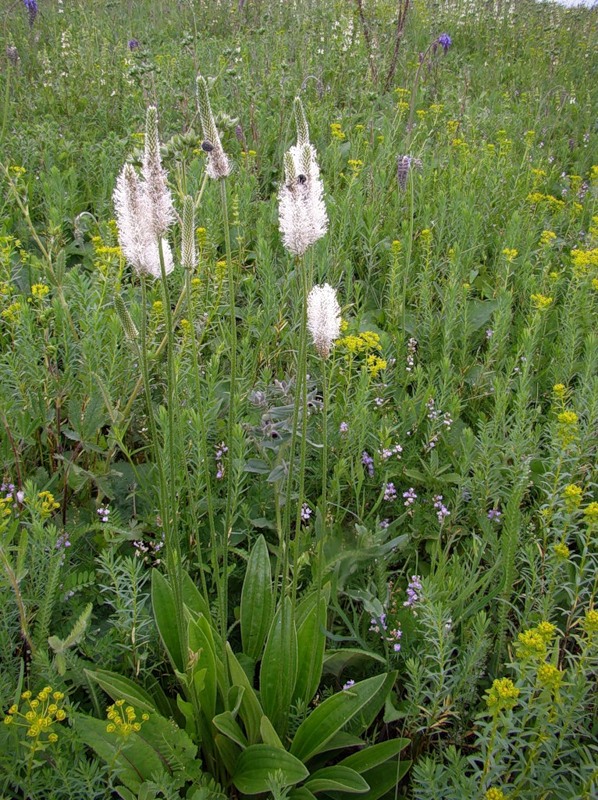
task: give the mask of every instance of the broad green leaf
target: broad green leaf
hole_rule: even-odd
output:
[[[183,602],[188,609],[192,611],[194,615],[204,614],[208,620],[211,616],[209,605],[203,597],[187,572],[183,570],[182,574],[183,578],[182,583]]]
[[[247,565],[241,598],[240,613],[240,622],[243,652],[252,659],[256,660],[260,658],[264,642],[272,621],[272,610],[273,598],[270,559],[266,542],[264,537],[260,534],[253,547]]]
[[[318,688],[321,679],[323,660],[326,642],[325,627],[326,627],[327,603],[324,596],[320,596],[319,601],[316,596],[297,632],[298,656],[298,665],[296,685],[293,694],[293,702],[303,701],[307,704],[312,700]]]
[[[116,673],[105,670],[85,670],[86,675],[94,681],[115,701],[119,699],[124,699],[126,703],[133,706],[138,710],[148,712],[152,712],[156,710],[156,704],[150,694],[129,679]]]
[[[317,754],[325,750],[328,743],[338,731],[344,728],[379,694],[387,679],[387,674],[382,674],[357,683],[350,690],[339,692],[326,700],[318,706],[314,710],[300,725],[295,735],[291,748],[291,753],[305,762]]]
[[[333,674],[338,678],[344,670],[367,661],[372,660],[386,665],[385,659],[374,653],[365,650],[354,648],[347,648],[342,650],[328,651],[324,657],[324,661],[323,670]]]
[[[230,711],[226,711],[213,718],[213,725],[222,733],[242,748],[246,748],[248,744],[246,737]]]
[[[114,734],[109,734],[106,730],[106,722],[75,712],[68,715],[74,724],[75,729],[79,738],[96,752],[106,763],[110,764],[113,771],[117,773],[120,781],[137,796],[138,791],[143,781],[150,779],[154,775],[164,774],[165,769],[158,753],[137,734],[131,734],[127,741],[127,748],[123,750],[121,739]]]
[[[389,761],[363,773],[363,777],[367,782],[370,788],[368,792],[361,796],[362,800],[377,800],[382,797],[395,788],[409,769],[411,765],[412,761],[398,761],[393,759]],[[338,800],[343,800],[343,796],[338,794]]]
[[[366,771],[374,768],[396,755],[410,743],[409,739],[401,738],[397,738],[374,745],[368,747],[343,759],[339,764],[343,766],[349,767],[362,774]]]
[[[309,779],[305,784],[305,787],[315,794],[326,791],[342,791],[346,793],[364,794],[370,787],[360,774],[352,769],[345,766],[334,765],[334,766],[326,767],[312,774]]]
[[[196,620],[190,620],[188,627],[188,647],[191,654],[190,659],[193,664],[193,674],[200,703],[207,720],[211,720],[215,713],[217,692],[217,669],[213,636],[211,626],[203,614],[200,614]],[[195,676],[199,676],[202,670],[205,670],[202,683],[195,681]]]
[[[282,786],[292,786],[305,779],[310,774],[304,764],[288,752],[265,744],[257,744],[249,747],[241,753],[237,761],[236,768],[232,776],[233,783],[238,790],[249,795],[262,793],[269,790],[269,778],[275,773],[282,776]]]
[[[297,672],[297,638],[290,598],[284,597],[273,619],[262,660],[260,675],[260,691],[262,707],[276,729],[281,734],[284,730],[293,695]]]
[[[263,743],[279,749],[285,749],[270,720],[265,715],[261,717],[260,728],[260,732]]]
[[[259,742],[261,738],[260,728],[261,720],[264,714],[256,694],[245,672],[238,661],[227,642],[228,665],[233,686],[238,686],[243,688],[244,690],[239,711],[239,715],[243,721],[248,739],[250,744],[254,744]]]
[[[398,673],[394,671],[387,674],[384,682],[378,691],[369,700],[351,720],[347,726],[347,731],[357,735],[361,734],[364,731],[370,726],[384,705],[386,698],[394,685]]]
[[[232,775],[236,771],[239,757],[242,751],[231,739],[221,734],[216,734],[214,737],[214,741],[222,762],[224,765],[228,773]]]
[[[172,590],[165,578],[158,570],[153,569],[151,580],[151,597],[154,616],[161,639],[174,668],[182,673],[185,666],[183,662],[181,645],[176,622],[176,612],[174,598]]]
[[[304,787],[300,787],[291,790],[289,794],[289,800],[316,800],[315,795],[310,791]]]

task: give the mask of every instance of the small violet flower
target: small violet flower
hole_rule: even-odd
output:
[[[110,510],[106,505],[105,507],[101,507],[97,509],[97,514],[99,515],[100,519],[101,522],[106,523],[109,521]]]
[[[501,512],[498,508],[493,508],[488,511],[487,516],[489,520],[498,522],[501,518]]]
[[[373,458],[366,452],[368,451],[363,451],[361,460],[363,465],[367,468],[369,476],[372,477],[374,476],[374,465]]]
[[[301,519],[303,523],[308,523],[313,512],[307,503],[303,503],[301,511]]]
[[[447,33],[443,33],[438,37],[437,41],[443,48],[444,52],[446,53],[452,44],[452,39]]]
[[[351,679],[350,679],[342,686],[343,690],[347,690],[350,688],[355,685],[355,681]]]
[[[405,507],[409,507],[413,505],[417,497],[417,495],[412,486],[402,495],[405,500],[404,505]]]
[[[414,574],[411,578],[406,590],[407,599],[403,604],[404,607],[413,607],[421,598],[421,594],[422,586],[420,577]]]
[[[384,500],[390,502],[396,500],[397,496],[397,491],[393,483],[391,482],[385,484],[384,491]]]

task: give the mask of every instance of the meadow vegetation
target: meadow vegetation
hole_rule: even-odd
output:
[[[183,0],[29,1],[9,3],[1,22],[0,93],[0,701],[0,799],[222,800],[226,798],[414,800],[589,800],[598,793],[596,675],[598,644],[597,568],[598,286],[597,11],[522,0]]]

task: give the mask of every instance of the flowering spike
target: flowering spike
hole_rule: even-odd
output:
[[[120,294],[115,294],[114,299],[114,305],[122,325],[126,338],[130,341],[134,341],[138,336],[138,331]]]
[[[193,270],[197,264],[197,260],[195,242],[194,219],[194,201],[189,195],[184,198],[182,225],[182,251],[181,256],[182,266],[186,269]]]
[[[295,162],[292,155],[291,151],[287,151],[284,155],[284,162],[285,178],[287,186],[291,186],[294,185],[297,179],[297,174],[295,166]]]
[[[309,293],[307,303],[307,327],[313,339],[314,345],[319,355],[324,359],[328,358],[331,346],[340,335],[341,311],[334,288],[327,284],[314,286]]]
[[[157,110],[154,105],[147,108],[146,121],[145,148],[142,171],[146,186],[147,194],[151,204],[151,212],[152,222],[156,238],[162,236],[174,220],[174,211],[172,197],[166,181],[166,174],[162,166],[160,151]]]
[[[309,128],[302,103],[299,97],[296,97],[294,103],[294,108],[297,131],[297,147],[301,148],[305,145],[309,144]]]
[[[160,257],[158,241],[153,222],[152,203],[148,195],[146,183],[141,183],[132,165],[126,164],[118,177],[113,197],[119,236],[119,240],[124,256],[137,272],[149,274],[156,278],[161,277]],[[162,249],[166,274],[170,273],[174,266],[172,254],[168,242],[162,238]]]
[[[210,178],[215,179],[223,178],[229,175],[231,170],[230,162],[223,149],[210,105],[207,83],[200,74],[196,80],[199,112],[204,140],[202,147],[208,155],[207,173]]]

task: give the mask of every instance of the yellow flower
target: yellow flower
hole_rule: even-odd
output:
[[[133,706],[128,706],[123,709],[125,703],[125,699],[119,699],[112,705],[107,708],[107,718],[109,722],[106,726],[107,733],[114,733],[126,739],[134,732],[139,732],[143,723],[149,719],[149,714],[142,714],[142,722],[135,722],[137,716]]]
[[[38,299],[42,299],[48,294],[50,290],[49,286],[42,284],[36,283],[31,286],[31,293],[34,298]]]
[[[495,715],[502,710],[511,710],[517,703],[517,699],[521,691],[517,688],[509,678],[495,679],[491,687],[487,692],[486,702],[489,710]]]
[[[363,166],[363,161],[359,159],[348,159],[348,165],[352,170],[355,176],[359,174]]]
[[[541,621],[536,628],[537,633],[539,634],[546,644],[548,644],[554,636],[556,632],[556,626],[551,623],[547,621]]]
[[[598,632],[598,610],[594,609],[589,609],[586,613],[581,625],[586,634],[591,635]]]
[[[484,800],[505,800],[505,796],[501,789],[494,788],[490,788],[485,792]]]
[[[581,487],[573,484],[569,484],[564,489],[563,493],[565,501],[566,510],[571,513],[580,507],[583,493]]]
[[[402,249],[402,244],[400,240],[393,240],[391,247],[393,255],[398,256],[400,253]]]
[[[512,263],[517,256],[519,252],[515,249],[514,249],[507,248],[503,249],[502,253],[505,257],[507,261],[507,262]]]
[[[556,238],[556,234],[552,231],[548,230],[544,230],[540,236],[539,243],[540,246],[545,247],[550,246],[554,242]]]
[[[9,324],[17,322],[20,316],[21,310],[21,306],[18,301],[11,304],[4,310],[2,312],[0,316]]]
[[[598,524],[598,502],[593,502],[587,505],[583,511],[584,517],[588,525]]]
[[[163,302],[159,300],[156,300],[152,305],[152,309],[153,313],[159,316],[162,314],[163,310]]]
[[[402,113],[408,111],[410,106],[409,103],[403,100],[399,100],[401,101],[398,101],[397,106],[398,111]]]
[[[382,370],[386,369],[387,365],[387,360],[382,359],[375,355],[369,355],[367,358],[367,364],[368,370],[372,378],[377,378],[379,374]]]
[[[330,124],[330,130],[332,138],[342,141],[346,138],[345,134],[342,130],[341,124],[336,122]]]
[[[458,129],[460,125],[459,121],[455,120],[449,120],[447,123],[447,129],[449,133],[449,134],[454,135]]]
[[[544,638],[537,629],[531,629],[518,634],[518,643],[516,646],[518,657],[523,660],[530,659],[543,659],[546,654],[546,642]]]
[[[559,691],[564,675],[563,671],[552,665],[547,663],[544,663],[538,667],[537,676],[538,683],[543,687],[554,693]]]
[[[556,397],[561,400],[565,398],[566,392],[566,388],[564,384],[558,383],[553,386],[553,391]]]
[[[38,499],[40,502],[39,510],[42,517],[47,517],[60,507],[60,503],[56,502],[54,496],[48,491],[43,491],[38,494]]]
[[[564,560],[568,560],[570,556],[570,551],[567,545],[561,542],[554,545],[554,552],[557,558]]]
[[[553,302],[553,298],[544,295],[537,293],[539,294],[532,294],[531,299],[535,309],[539,311],[545,311],[551,306]]]

